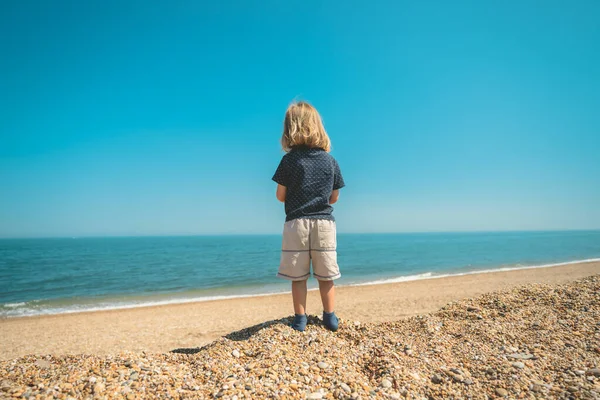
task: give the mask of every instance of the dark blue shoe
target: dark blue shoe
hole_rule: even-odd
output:
[[[338,318],[335,314],[335,312],[328,313],[324,311],[323,314],[323,322],[327,329],[328,329],[334,332],[338,330]]]
[[[292,323],[292,328],[298,331],[302,332],[305,330],[307,323],[307,318],[306,314],[301,315],[297,314],[296,313],[294,319]]]

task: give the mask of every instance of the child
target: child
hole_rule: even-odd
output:
[[[337,162],[329,153],[331,144],[318,112],[313,106],[305,102],[298,102],[289,106],[286,112],[281,143],[283,148],[287,153],[283,157],[272,179],[278,184],[276,195],[278,200],[285,203],[286,221],[284,226],[281,261],[277,276],[292,281],[292,293],[295,316],[292,327],[299,331],[304,331],[307,323],[306,309],[307,287],[307,280],[310,275],[310,265],[312,259],[313,275],[318,279],[323,308],[323,322],[328,329],[334,331],[338,330],[338,319],[334,312],[335,289],[333,281],[341,276],[337,262],[336,243],[336,228],[332,205],[338,200],[340,188],[345,185]]]

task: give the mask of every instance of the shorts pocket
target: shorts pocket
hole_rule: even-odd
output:
[[[291,250],[295,251],[304,250],[308,250],[309,246],[308,244],[309,234],[308,228],[305,223],[301,220],[293,220],[285,223],[283,233],[282,250]]]
[[[330,221],[318,221],[317,229],[318,233],[319,245],[321,249],[335,249],[336,245],[336,231],[334,223]]]

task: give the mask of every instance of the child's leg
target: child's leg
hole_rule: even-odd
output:
[[[292,295],[295,315],[294,319],[292,323],[292,328],[296,330],[301,332],[305,330],[307,323],[306,309],[307,287],[307,280],[303,280],[299,281],[292,281]]]
[[[304,315],[306,312],[307,288],[307,280],[303,280],[299,281],[292,281],[292,294],[294,310],[295,314],[300,315]]]
[[[338,327],[338,317],[334,314],[335,293],[335,289],[333,281],[319,281],[319,287],[324,310],[323,315],[323,323],[329,330],[333,331],[337,331]]]
[[[311,234],[311,253],[313,268],[313,274],[319,281],[319,287],[324,311],[323,314],[323,323],[329,330],[336,331],[338,328],[338,319],[334,312],[335,302],[335,290],[333,280],[337,279],[341,276],[337,262],[336,243],[337,245],[335,222],[326,220],[315,220],[312,227]]]
[[[332,313],[335,308],[335,289],[333,281],[323,281],[319,280],[319,288],[324,311],[328,313]]]
[[[284,227],[281,258],[278,274],[279,277],[292,281],[292,294],[295,317],[292,326],[295,330],[304,331],[307,323],[306,309],[307,289],[307,280],[310,275],[310,257],[308,241],[309,235],[309,220],[297,219],[285,223]]]

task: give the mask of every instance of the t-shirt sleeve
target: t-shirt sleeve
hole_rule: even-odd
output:
[[[334,179],[333,190],[337,190],[344,187],[346,185],[345,184],[339,165],[335,159],[334,162]]]
[[[273,177],[272,176],[272,180],[281,185],[287,187],[289,182],[289,172],[286,160],[286,157],[284,156],[281,161]]]

